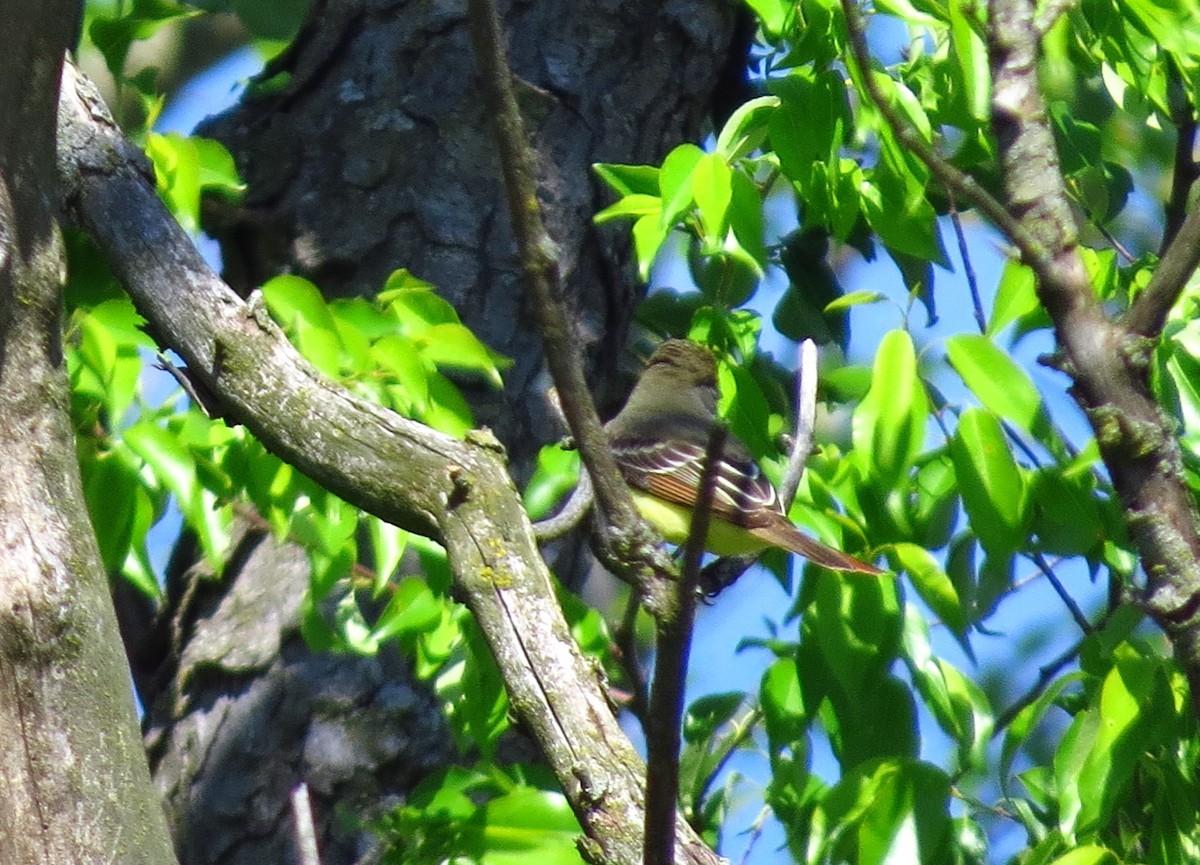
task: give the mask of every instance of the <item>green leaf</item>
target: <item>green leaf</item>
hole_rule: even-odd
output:
[[[597,163],[592,166],[597,175],[614,190],[623,196],[643,195],[659,197],[659,168],[652,166]]]
[[[825,571],[817,581],[814,603],[808,615],[823,655],[845,694],[858,694],[879,684],[896,655],[901,635],[901,610],[895,582],[882,580],[845,580]]]
[[[975,17],[976,5],[962,0],[949,0],[950,28],[950,43],[952,51],[952,68],[957,85],[961,88],[966,106],[972,118],[981,123],[986,123],[990,117],[990,73],[987,47],[982,33],[983,27]]]
[[[923,383],[918,375],[915,350],[909,333],[894,329],[883,336],[874,362],[871,388],[853,414],[852,433],[856,454],[867,474],[875,478],[881,487],[892,487],[911,469],[923,445],[928,403]]]
[[[198,153],[192,140],[176,133],[165,135],[151,132],[147,134],[146,153],[154,166],[157,188],[161,198],[186,231],[195,233],[199,228],[200,186],[200,169]]]
[[[1052,865],[1121,865],[1121,858],[1114,852],[1106,848],[1091,844],[1081,846],[1064,855],[1053,860]]]
[[[731,249],[733,241],[754,263],[756,274],[760,279],[767,264],[767,253],[764,242],[763,198],[753,180],[742,171],[738,170],[731,174],[731,198],[728,214],[732,237],[726,237],[726,248]]]
[[[659,175],[659,182],[662,205],[659,228],[665,232],[673,227],[683,213],[690,209],[694,200],[692,189],[694,171],[697,165],[705,156],[704,152],[694,144],[686,143],[678,146],[671,151],[664,160]]]
[[[715,152],[723,157],[726,162],[730,163],[747,155],[759,147],[765,139],[768,131],[768,123],[772,112],[780,103],[779,97],[767,95],[752,99],[738,107],[730,116],[718,136]]]
[[[536,468],[526,487],[523,497],[526,510],[531,519],[543,519],[561,498],[575,488],[579,479],[580,465],[578,452],[574,450],[568,451],[556,444],[544,446],[539,452]]]
[[[901,569],[907,573],[918,593],[934,613],[954,632],[961,637],[966,633],[967,618],[956,590],[936,558],[924,548],[911,543],[902,542],[893,544],[891,548]]]
[[[1157,744],[1152,734],[1156,719],[1172,709],[1171,700],[1156,692],[1167,688],[1161,676],[1161,659],[1141,656],[1125,644],[1115,652],[1117,662],[1105,678],[1100,693],[1096,733],[1086,758],[1073,782],[1079,785],[1080,807],[1077,815],[1064,814],[1061,825],[1065,833],[1107,823],[1118,798],[1128,795],[1128,785],[1136,764],[1143,754]]]
[[[1176,3],[1163,0],[1121,0],[1121,5],[1145,32],[1166,51],[1195,60],[1200,59],[1200,5],[1193,0],[1180,0]]]
[[[302,322],[316,328],[336,335],[336,324],[325,300],[316,286],[308,280],[295,275],[281,275],[271,279],[262,285],[261,291],[269,311],[282,328],[290,334],[296,331],[298,324]]]
[[[493,799],[483,806],[481,819],[484,851],[479,860],[480,865],[528,865],[531,861],[543,865],[584,865],[575,843],[582,831],[565,797],[560,793],[523,787]]]
[[[246,187],[239,176],[233,157],[223,144],[217,140],[192,136],[191,140],[196,151],[198,163],[200,189],[214,192],[234,201],[239,200]]]
[[[1037,697],[1032,703],[1022,709],[1014,718],[1007,730],[1002,748],[1000,766],[1000,784],[1005,790],[1015,756],[1062,693],[1069,686],[1085,679],[1083,672],[1076,671],[1054,679]]]
[[[195,463],[191,454],[178,440],[165,429],[147,419],[141,419],[123,431],[122,438],[127,446],[150,467],[156,479],[174,494],[182,506],[193,499],[196,490],[195,481]]]
[[[1006,263],[993,303],[992,314],[988,323],[987,334],[994,337],[1015,321],[1031,316],[1041,308],[1036,293],[1036,279],[1031,269],[1014,258]]]
[[[394,637],[407,647],[417,636],[433,629],[441,622],[444,601],[434,596],[423,579],[410,577],[401,581],[396,585],[392,596],[371,632],[371,638],[377,644]]]
[[[429,385],[431,369],[413,340],[405,336],[389,335],[381,338],[375,342],[370,351],[372,361],[381,369],[392,374],[395,384],[405,399],[396,401],[396,408],[408,416],[422,417],[428,406],[430,391]]]
[[[402,269],[391,273],[384,288],[377,297],[378,302],[392,311],[403,326],[419,331],[425,327],[449,323],[460,324],[460,318],[452,305],[434,292],[433,287],[428,283],[412,276],[407,270]]]
[[[934,28],[939,26],[948,16],[945,8],[929,2],[910,2],[910,0],[877,0],[876,9],[880,12],[895,16],[910,24]]]
[[[692,172],[692,195],[696,203],[702,225],[702,237],[711,248],[719,248],[723,243],[728,227],[728,211],[732,197],[732,172],[720,154],[705,154],[696,163]]]
[[[951,451],[963,501],[971,526],[986,551],[993,556],[1009,554],[1023,546],[1027,539],[1025,527],[1028,519],[1024,481],[1014,460],[1000,424],[995,415],[989,411],[971,407],[962,414],[951,445]]]
[[[606,208],[597,213],[593,218],[594,223],[601,224],[615,219],[627,217],[659,216],[662,208],[662,199],[657,195],[636,193],[625,196]]]
[[[772,755],[784,748],[792,748],[804,738],[808,722],[796,660],[789,658],[782,658],[775,661],[764,674],[760,686],[760,700],[764,715],[765,726]]]
[[[1043,443],[1048,443],[1051,435],[1050,422],[1041,396],[1026,372],[1014,362],[1010,355],[998,348],[988,337],[975,334],[958,334],[948,338],[946,342],[948,359],[967,385],[988,409],[1017,426]]]
[[[633,234],[639,277],[644,282],[649,280],[650,270],[662,245],[671,230],[663,225],[663,221],[657,215],[649,214],[638,219],[633,228]]]
[[[701,742],[712,737],[720,727],[731,720],[745,699],[743,692],[734,691],[703,696],[697,699],[688,707],[683,720],[683,733],[685,741],[691,743]]]
[[[511,366],[512,361],[491,351],[467,328],[460,324],[446,323],[432,326],[415,337],[415,341],[423,357],[441,367],[479,374],[497,389],[504,387],[498,368]]]
[[[780,36],[783,32],[789,15],[792,11],[792,4],[779,0],[746,0],[747,4],[755,12],[767,34],[771,36]]]
[[[871,304],[886,301],[887,297],[883,293],[869,290],[858,290],[843,295],[827,304],[822,311],[827,314],[841,311],[859,305]]]
[[[174,20],[198,16],[201,12],[168,0],[133,0],[132,7],[126,15],[110,18],[95,18],[89,28],[89,37],[102,54],[110,73],[118,80],[122,79],[126,60],[132,43],[150,38],[164,25]]]
[[[407,546],[408,532],[376,517],[366,517],[365,521],[369,536],[372,562],[376,574],[374,590],[376,596],[386,586],[391,576],[398,568]]]

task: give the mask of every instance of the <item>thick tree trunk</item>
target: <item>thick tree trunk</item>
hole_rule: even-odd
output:
[[[55,114],[62,57],[71,35],[76,3],[58,1],[7,4],[0,30],[0,210],[0,426],[6,433],[0,453],[0,862],[12,865],[115,861],[156,865],[174,861],[161,806],[150,783],[107,582],[83,499],[69,414],[68,385],[61,342],[61,291],[64,265],[63,246],[51,209],[55,198]]]
[[[307,25],[274,71],[291,74],[284,90],[246,101],[202,130],[230,146],[250,187],[245,204],[236,210],[211,211],[213,230],[222,238],[227,280],[243,293],[280,271],[305,274],[330,295],[374,294],[398,266],[436,284],[485,343],[515,359],[502,394],[480,388],[468,394],[481,422],[493,426],[511,451],[517,476],[524,476],[539,445],[561,434],[546,412],[540,343],[524,297],[506,213],[490,118],[484,112],[464,14],[466,4],[317,0]],[[372,844],[368,832],[333,819],[337,802],[363,816],[395,799],[432,766],[452,759],[432,702],[409,680],[405,665],[374,659],[313,657],[300,640],[295,604],[306,583],[305,561],[250,537],[237,565],[196,593],[189,578],[179,580],[170,631],[182,640],[144,696],[156,779],[166,796],[184,862],[293,862],[286,793],[302,779],[313,789],[324,865],[354,862]],[[650,163],[681,141],[697,139],[728,50],[735,10],[723,0],[565,2],[539,0],[514,4],[504,14],[526,114],[542,158],[543,190],[589,368],[602,387],[624,342],[637,291],[626,264],[623,231],[597,232],[590,216],[607,202],[592,174],[592,162]],[[377,712],[365,729],[361,706]]]

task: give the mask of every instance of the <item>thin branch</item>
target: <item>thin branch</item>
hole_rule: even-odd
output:
[[[627,575],[636,581],[649,610],[656,614],[670,614],[663,606],[672,591],[663,576],[675,570],[662,549],[661,541],[640,517],[612,454],[586,384],[576,349],[578,340],[563,303],[558,248],[545,228],[537,193],[535,161],[512,86],[499,16],[492,0],[468,0],[469,22],[476,60],[496,123],[497,141],[512,225],[531,303],[538,320],[548,366],[581,457],[592,478],[596,501],[613,533],[611,547],[626,564]]]
[[[749,858],[754,847],[761,836],[764,828],[767,817],[773,812],[770,806],[765,806],[760,810],[750,831],[750,837],[745,850],[739,862],[739,865],[747,865]]]
[[[804,339],[798,349],[799,359],[796,386],[796,411],[793,434],[784,476],[778,490],[785,511],[791,510],[807,460],[813,448],[818,380],[818,363],[816,344],[810,339]],[[718,559],[704,568],[698,582],[705,597],[712,597],[739,579],[757,560],[757,556],[737,556]]]
[[[813,450],[817,389],[818,385],[817,350],[814,341],[805,338],[800,345],[796,387],[796,413],[793,438],[786,469],[778,491],[785,510],[789,510],[795,498],[808,458]]]
[[[1000,735],[1015,719],[1022,710],[1034,702],[1067,665],[1078,656],[1084,641],[1080,640],[1045,665],[1040,668],[1038,679],[1029,689],[1006,708],[997,716],[992,733],[993,737]]]
[[[984,310],[976,273],[973,266],[961,219],[953,193],[948,187],[946,191],[950,201],[949,213],[954,229],[960,255],[962,259],[977,326],[982,334],[987,332],[987,318]]]
[[[1032,558],[1036,566],[1047,579],[1066,607],[1077,625],[1085,635],[1092,633],[1094,628],[1074,599],[1066,589],[1049,563],[1041,553],[1034,553]]]
[[[648,865],[670,865],[675,859],[676,825],[679,790],[679,756],[687,670],[694,619],[696,585],[707,538],[718,468],[728,435],[728,428],[719,420],[712,425],[684,554],[684,562],[673,616],[658,619],[657,647],[647,735],[647,760],[644,861]]]
[[[567,501],[559,512],[553,516],[533,524],[533,532],[538,541],[542,543],[561,537],[576,527],[587,513],[593,502],[593,493],[589,472],[581,471],[576,485]]]
[[[1198,130],[1195,107],[1184,94],[1188,92],[1177,65],[1168,55],[1167,65],[1168,81],[1168,92],[1181,94],[1178,98],[1182,104],[1173,109],[1176,132],[1171,193],[1165,211],[1165,225],[1158,255],[1163,256],[1174,240],[1188,212],[1192,189],[1197,179],[1200,179],[1200,168],[1195,157]]]
[[[1088,208],[1084,208],[1086,214],[1094,229],[1098,231],[1105,240],[1118,254],[1127,264],[1131,264],[1135,261],[1135,257],[1129,249],[1106,227],[1102,224]]]
[[[649,694],[647,684],[640,663],[637,650],[637,618],[641,608],[636,592],[630,592],[621,621],[614,636],[622,668],[629,680],[631,698],[627,708],[638,720],[644,732],[648,728],[649,718]]]
[[[1078,0],[1044,0],[1035,18],[1034,26],[1038,34],[1043,36],[1049,32],[1061,17],[1069,11]]]
[[[956,168],[938,153],[888,99],[875,79],[872,61],[867,44],[862,15],[855,0],[842,0],[852,51],[864,84],[874,106],[880,113],[898,140],[915,153],[944,187],[960,198],[974,204],[1000,232],[1019,249],[1025,262],[1039,274],[1051,268],[1052,262],[1046,251],[1033,235],[994,197],[972,177]]]
[[[291,792],[290,803],[293,818],[294,834],[297,856],[300,865],[321,865],[313,817],[311,801],[307,784],[301,783]]]
[[[1162,258],[1145,288],[1135,299],[1122,321],[1130,332],[1146,337],[1155,337],[1160,333],[1171,308],[1200,263],[1200,207],[1193,207],[1188,213]]]

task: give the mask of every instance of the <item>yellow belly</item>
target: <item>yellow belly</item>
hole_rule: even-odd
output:
[[[685,544],[690,530],[692,509],[668,502],[635,489],[632,493],[634,501],[643,517],[656,528],[668,542],[678,545]],[[769,545],[742,528],[714,518],[710,518],[705,549],[720,556],[744,555],[761,551]]]

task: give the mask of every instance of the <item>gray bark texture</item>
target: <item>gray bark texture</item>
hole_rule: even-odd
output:
[[[55,116],[61,64],[74,25],[73,2],[22,2],[7,4],[0,25],[0,201],[0,426],[6,433],[0,453],[0,861],[8,865],[120,862],[136,865],[161,865],[174,861],[161,807],[147,772],[108,585],[84,502],[69,411],[68,383],[61,340],[64,247],[55,218]]]
[[[374,294],[398,266],[434,283],[485,343],[515,359],[503,394],[463,385],[481,423],[491,425],[508,447],[517,478],[526,476],[537,447],[561,434],[546,409],[540,340],[523,295],[494,144],[470,45],[464,3],[447,0],[317,0],[295,44],[268,71],[290,75],[283,89],[267,88],[201,128],[230,147],[250,188],[242,206],[210,206],[209,226],[222,242],[227,281],[243,294],[278,272],[305,274],[330,296]],[[287,794],[301,780],[311,786],[323,865],[371,860],[372,838],[357,821],[403,796],[426,773],[455,759],[432,699],[412,680],[402,659],[313,656],[299,637],[298,601],[308,582],[305,556],[248,532],[222,580],[207,580],[182,550],[170,587],[171,607],[135,642],[154,776],[167,800],[179,856],[185,863],[295,862]],[[564,283],[589,371],[600,388],[611,378],[638,294],[627,260],[626,229],[594,229],[590,216],[610,200],[591,173],[592,162],[653,163],[679,142],[698,138],[730,47],[736,8],[723,0],[569,2],[534,0],[502,6],[523,107],[541,162],[541,198],[563,261]]]

